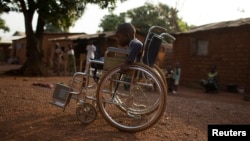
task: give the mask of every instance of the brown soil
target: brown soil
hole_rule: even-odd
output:
[[[36,82],[47,83],[54,83],[63,82],[67,84],[71,77],[47,77],[43,78],[39,77],[24,77],[0,76],[0,140],[17,141],[39,141],[73,141],[77,140],[102,141],[115,141],[124,140],[130,141],[134,140],[143,141],[152,141],[156,140],[161,141],[203,141],[207,140],[207,124],[250,124],[250,102],[243,100],[243,95],[223,92],[212,94],[205,93],[200,89],[191,89],[181,87],[177,95],[168,94],[168,102],[166,111],[160,120],[153,126],[147,130],[135,133],[122,132],[111,126],[103,119],[99,112],[95,121],[87,125],[83,125],[77,118],[75,114],[76,107],[76,103],[71,102],[64,112],[59,108],[48,103],[52,97],[53,90],[45,87],[31,85]]]

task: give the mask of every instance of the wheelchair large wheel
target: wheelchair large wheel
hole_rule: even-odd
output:
[[[125,72],[120,70],[120,66],[111,69],[103,75],[98,86],[97,93],[97,102],[100,112],[104,117],[108,123],[122,131],[135,132],[147,129],[156,123],[165,111],[167,94],[166,87],[164,83],[159,74],[157,74],[155,70],[145,65],[141,64],[134,64],[127,70]]]
[[[166,78],[164,72],[160,69],[158,65],[154,65],[154,69],[156,72],[162,79],[166,86],[167,86]]]

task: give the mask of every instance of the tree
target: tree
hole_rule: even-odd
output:
[[[25,63],[20,70],[21,74],[25,75],[42,76],[46,75],[46,67],[44,66],[42,61],[43,55],[42,43],[44,31],[44,27],[46,24],[51,25],[55,27],[64,31],[68,31],[70,26],[74,24],[76,20],[80,18],[84,12],[86,5],[90,3],[93,4],[98,4],[102,8],[113,8],[118,0],[49,0],[1,0],[1,6],[7,6],[10,11],[14,11],[23,13],[25,24],[25,30],[27,42],[26,51],[26,55],[27,59]],[[36,28],[37,29],[33,30],[32,25],[33,18],[35,13],[38,15]],[[124,1],[126,0],[119,0]]]
[[[4,5],[6,4],[1,1],[3,0],[0,0],[1,4],[0,2],[0,30],[3,30],[5,32],[9,31],[9,27],[5,24],[5,21],[1,18],[1,14],[6,11],[8,11],[8,9],[7,5]]]
[[[179,32],[188,28],[188,27],[189,26],[180,28],[179,22],[180,20],[180,23],[186,23],[179,18],[178,17],[178,10],[174,8],[168,6],[164,4],[160,3],[158,5],[154,5],[149,3],[147,3],[143,6],[135,9],[130,10],[127,12],[127,16],[131,19],[131,23],[135,25],[137,27],[139,27],[142,33],[146,33],[150,26],[156,25],[161,26],[167,29],[169,33],[170,32]]]
[[[107,15],[101,20],[101,22],[100,27],[104,30],[108,27],[116,27],[118,22],[124,22],[126,18],[131,20],[131,23],[139,30],[143,33],[146,34],[150,26],[156,25],[164,27],[169,31],[167,32],[177,32],[184,31],[188,29],[188,25],[180,18],[178,16],[178,10],[174,8],[168,6],[164,4],[159,3],[158,5],[154,5],[149,3],[144,4],[146,5],[133,9],[129,10],[121,15],[117,16],[113,14]],[[116,21],[117,22],[112,22],[112,21]]]
[[[6,25],[4,20],[0,17],[0,29],[4,31],[5,32],[9,31],[9,27],[7,26]]]
[[[116,25],[118,25],[125,22],[125,13],[121,13],[120,15],[116,15],[112,13],[109,15],[105,15],[101,20],[101,22],[99,26],[100,27],[104,30],[102,31],[115,31],[116,29]]]
[[[61,29],[55,26],[51,23],[47,23],[49,24],[46,24],[44,28],[45,32],[55,32],[59,33],[62,32],[60,33],[64,32],[66,32]]]

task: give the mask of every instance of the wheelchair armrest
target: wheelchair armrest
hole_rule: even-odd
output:
[[[109,53],[110,52],[118,53],[125,54],[129,54],[130,52],[130,50],[121,48],[113,47],[108,47],[106,53],[105,54]]]
[[[73,76],[74,77],[79,76],[77,75],[81,75],[85,76],[87,74],[83,72],[75,72]]]
[[[104,61],[100,60],[89,60],[90,63],[99,64],[104,64]]]
[[[130,52],[130,50],[121,48],[113,47],[108,47],[105,53],[104,60],[105,60],[104,63],[103,69],[106,70],[110,70],[108,69],[115,67],[113,66],[117,66],[117,65],[125,62],[127,58],[127,56]],[[109,53],[113,55],[109,56]]]

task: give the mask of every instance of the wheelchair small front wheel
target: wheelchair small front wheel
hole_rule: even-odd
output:
[[[92,122],[96,119],[97,115],[96,109],[91,104],[87,103],[85,103],[81,104],[81,105],[77,107],[76,111],[76,115],[79,121],[80,119],[81,123],[86,124],[88,124]]]

